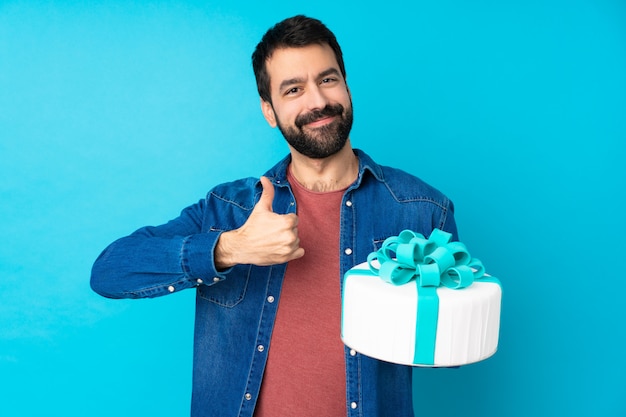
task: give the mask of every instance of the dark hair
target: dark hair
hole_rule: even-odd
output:
[[[252,56],[252,64],[257,84],[258,93],[263,100],[271,103],[270,84],[269,74],[267,73],[266,62],[278,48],[302,47],[314,44],[328,44],[334,52],[341,72],[345,80],[346,75],[342,52],[334,34],[319,20],[301,15],[297,15],[279,22],[267,31],[257,46]]]

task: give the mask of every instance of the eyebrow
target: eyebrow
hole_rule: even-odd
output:
[[[283,91],[287,87],[294,84],[304,83],[304,78],[295,77],[295,78],[288,79],[281,82],[279,87],[279,91]],[[317,78],[321,78],[325,77],[329,75],[335,75],[339,76],[340,74],[336,68],[332,67],[323,71],[318,74]]]

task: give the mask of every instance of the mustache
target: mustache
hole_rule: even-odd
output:
[[[305,114],[300,115],[296,118],[294,123],[298,128],[302,128],[304,125],[321,119],[327,117],[339,116],[343,114],[345,108],[340,104],[327,104],[324,108],[319,110],[315,110]]]

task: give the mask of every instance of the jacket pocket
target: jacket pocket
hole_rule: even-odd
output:
[[[248,285],[249,278],[251,273],[252,265],[235,265],[224,280],[210,285],[200,285],[198,288],[198,295],[204,299],[221,306],[226,307],[234,307],[244,299]]]

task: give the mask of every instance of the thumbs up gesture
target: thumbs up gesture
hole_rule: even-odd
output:
[[[300,247],[297,229],[298,217],[292,213],[282,215],[273,212],[274,187],[270,180],[264,176],[260,178],[263,189],[260,199],[253,209],[247,221],[238,229],[222,233],[218,241],[214,254],[215,264],[220,270],[239,264],[252,264],[262,266],[284,263],[304,256],[304,249]]]

